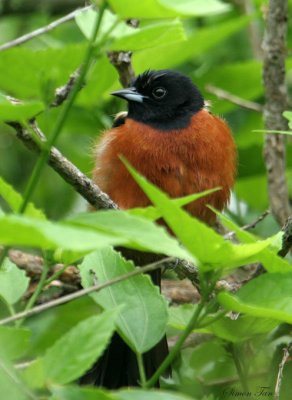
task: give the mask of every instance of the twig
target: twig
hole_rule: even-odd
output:
[[[265,130],[280,130],[284,131],[288,130],[287,120],[281,115],[288,108],[287,93],[287,89],[285,81],[286,35],[287,30],[288,8],[288,0],[270,0],[266,29],[263,42],[264,60],[263,75],[266,101],[264,109]],[[286,151],[285,146],[286,140],[285,135],[266,134],[265,138],[264,151],[264,157],[267,173],[269,198],[272,212],[279,224],[283,225],[291,213],[289,202],[288,188],[285,175],[286,160]]]
[[[218,98],[222,99],[227,100],[235,104],[247,109],[258,112],[263,112],[264,109],[262,105],[248,100],[243,99],[235,95],[220,88],[214,86],[210,84],[207,84],[205,88],[208,92],[213,94],[217,96]]]
[[[130,52],[108,52],[108,57],[111,63],[117,70],[119,74],[119,78],[121,83],[123,87],[128,87],[135,77],[135,75],[131,62],[131,57],[132,53]]]
[[[125,51],[113,51],[108,53],[108,57],[111,63],[116,69],[119,75],[119,80],[123,87],[128,87],[135,78],[135,74],[131,63],[131,59],[132,53],[129,51],[123,52]],[[135,19],[131,19],[127,21],[127,24],[133,27],[133,28],[137,28],[139,24],[139,20]]]
[[[35,307],[29,310],[18,313],[10,317],[0,320],[0,325],[4,325],[9,323],[20,319],[29,317],[49,309],[79,298],[94,292],[97,292],[105,288],[140,274],[152,271],[162,267],[164,263],[173,259],[170,257],[168,257],[143,267],[139,267],[135,268],[135,270],[123,275],[117,277],[101,284],[94,285],[88,288],[80,290],[74,293],[64,296],[60,298]]]
[[[51,107],[57,107],[61,105],[68,97],[74,85],[80,74],[80,67],[74,71],[70,76],[68,81],[65,85],[60,87],[56,89],[55,94],[55,98],[51,104]]]
[[[270,210],[266,210],[253,222],[245,225],[240,228],[243,230],[248,230],[253,229],[269,215],[270,215]]]
[[[279,400],[280,398],[280,390],[282,382],[283,374],[284,367],[288,359],[290,354],[289,355],[291,348],[291,344],[283,349],[283,356],[281,361],[279,365],[279,367],[276,384],[275,388],[274,399],[275,400]]]
[[[67,22],[75,18],[75,16],[79,13],[87,10],[91,8],[91,6],[85,6],[87,7],[80,8],[72,12],[61,18],[54,21],[47,25],[37,29],[31,32],[19,37],[16,39],[6,43],[0,46],[0,51],[3,51],[20,45],[41,35],[45,33],[49,32],[62,24]]]
[[[50,152],[48,160],[48,164],[68,183],[75,188],[78,193],[88,201],[91,205],[97,209],[118,209],[117,205],[110,199],[108,195],[101,191],[97,185],[83,173],[79,169],[60,153],[57,149],[53,147]],[[36,153],[41,153],[41,145],[34,140],[30,134],[21,124],[13,122],[8,124],[17,131],[17,136],[24,144],[29,149]],[[44,137],[43,133],[33,124],[33,128],[40,138]]]

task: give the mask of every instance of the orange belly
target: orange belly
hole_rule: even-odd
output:
[[[215,222],[215,214],[205,205],[209,204],[219,210],[223,209],[230,197],[230,191],[234,182],[236,167],[236,152],[234,142],[229,128],[223,120],[211,114],[206,110],[202,110],[193,116],[189,127],[179,131],[162,132],[130,119],[126,119],[125,123],[104,133],[95,149],[96,161],[93,177],[96,184],[105,192],[123,209],[147,206],[150,202],[131,176],[119,159],[119,155],[123,155],[130,163],[136,169],[149,180],[167,193],[173,198],[180,197],[216,187],[221,187],[220,191],[211,194],[190,204],[186,208],[191,214],[209,224]]]

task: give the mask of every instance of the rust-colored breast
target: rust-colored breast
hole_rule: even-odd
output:
[[[144,176],[172,197],[179,197],[220,186],[221,190],[188,205],[187,210],[193,215],[209,224],[214,222],[215,216],[205,205],[210,204],[221,211],[229,200],[230,190],[233,186],[236,168],[236,150],[229,127],[223,120],[211,114],[206,110],[202,110],[193,116],[190,127],[179,131],[162,132],[128,118],[124,124],[105,132],[97,144],[95,151],[96,161],[93,178],[99,187],[104,191],[123,209],[141,206],[146,206],[151,203],[132,178],[118,157],[121,154]]]

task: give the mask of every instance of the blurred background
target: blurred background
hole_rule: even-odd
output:
[[[210,101],[212,112],[224,117],[232,128],[238,149],[238,175],[233,197],[228,211],[239,225],[249,222],[268,208],[266,173],[262,155],[263,147],[263,134],[253,131],[263,129],[262,112],[251,110],[218,97],[213,92],[218,88],[241,99],[264,104],[264,92],[262,81],[261,45],[268,2],[261,0],[236,0],[224,2],[212,1],[213,8],[181,18],[185,38],[170,37],[166,41],[161,37],[139,49],[133,48],[133,66],[136,74],[148,69],[159,69],[166,68],[177,69],[189,75],[204,94],[205,99]],[[23,100],[40,99],[46,104],[50,103],[56,88],[66,83],[70,74],[80,65],[87,41],[76,21],[72,19],[53,30],[21,45],[0,53],[0,92]],[[112,124],[113,115],[125,107],[123,102],[110,96],[110,92],[120,87],[117,72],[105,56],[99,57],[91,69],[86,85],[80,93],[71,112],[57,145],[61,152],[90,177],[93,161],[93,151],[94,144],[101,132]],[[43,0],[36,2],[32,0],[0,0],[0,45],[47,24],[85,5],[84,1],[72,0]],[[44,210],[50,218],[57,219],[87,208],[85,202],[53,171],[47,166],[34,198],[36,205]],[[0,122],[0,174],[19,191],[23,191],[36,159],[18,140],[13,129]],[[61,108],[48,109],[37,118],[44,133],[48,136]],[[291,17],[289,23],[287,58],[287,78],[290,91],[292,87],[292,59],[291,55],[292,37]],[[257,227],[259,235],[267,236],[276,231],[277,227],[271,216]],[[287,174],[292,196],[292,141],[288,145],[288,165]],[[162,22],[149,16],[140,26]],[[291,11],[292,0],[288,0]]]

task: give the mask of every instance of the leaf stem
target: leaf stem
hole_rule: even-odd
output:
[[[81,67],[79,76],[76,80],[75,84],[72,89],[57,120],[52,132],[48,140],[44,145],[30,178],[24,194],[24,198],[19,210],[20,214],[24,213],[38,183],[43,169],[48,159],[51,149],[60,135],[66,119],[80,89],[90,65],[90,63],[95,47],[95,40],[101,24],[102,17],[106,7],[106,0],[104,0],[101,5],[98,15],[96,19],[92,35],[90,39],[84,59]]]
[[[149,388],[153,387],[159,378],[166,370],[168,368],[179,352],[183,344],[189,335],[196,326],[198,321],[198,319],[204,306],[204,302],[205,301],[201,300],[196,309],[193,315],[185,329],[168,355],[150,379],[145,383],[144,388]]]
[[[64,264],[64,266],[57,271],[49,278],[45,281],[45,286],[49,285],[50,283],[56,279],[61,275],[62,275],[64,271],[68,268],[68,264]]]
[[[141,387],[144,388],[146,383],[146,377],[144,365],[143,357],[141,353],[136,353],[137,360],[140,377],[140,379]]]
[[[239,358],[235,347],[234,344],[231,343],[229,347],[229,349],[233,358],[234,363],[244,392],[249,392],[249,387],[246,379],[246,375],[242,366],[241,362]]]
[[[27,303],[24,309],[24,313],[31,309],[34,305],[39,295],[43,289],[46,284],[46,280],[50,265],[46,257],[44,257],[44,264],[41,276],[35,291],[34,292]],[[17,321],[16,326],[19,327],[21,326],[25,319],[26,318],[24,318]]]

